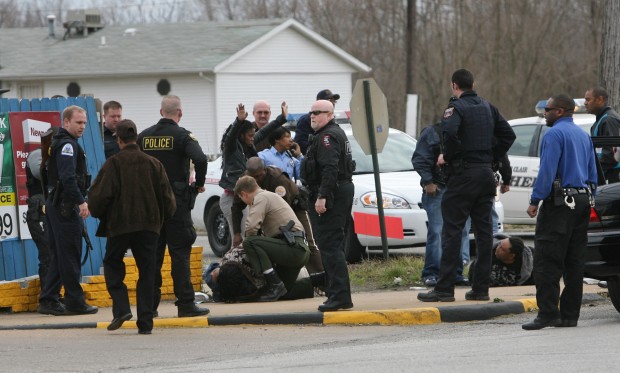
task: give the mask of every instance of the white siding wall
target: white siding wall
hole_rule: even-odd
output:
[[[143,77],[139,78],[101,79],[82,79],[74,80],[80,85],[82,93],[92,94],[104,103],[110,100],[119,101],[123,106],[123,117],[134,121],[140,131],[156,123],[160,118],[159,110],[161,101],[161,97],[156,89],[157,82],[163,77]],[[191,131],[198,139],[206,154],[216,152],[216,148],[210,149],[211,140],[216,133],[215,122],[215,113],[213,109],[214,95],[214,83],[197,75],[187,75],[165,77],[171,84],[171,94],[177,95],[181,98],[183,107],[183,117],[179,125]],[[69,81],[50,81],[45,83],[44,92],[44,97],[50,97],[56,94],[66,95],[66,87]]]

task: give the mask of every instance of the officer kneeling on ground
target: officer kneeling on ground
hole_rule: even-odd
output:
[[[237,181],[234,191],[249,207],[249,212],[246,227],[246,236],[242,246],[255,273],[263,273],[270,288],[257,300],[262,301],[275,301],[289,292],[293,292],[296,279],[302,267],[306,265],[310,255],[303,227],[286,201],[276,194],[259,188],[255,179],[249,176],[243,176]],[[263,235],[258,235],[261,230]]]

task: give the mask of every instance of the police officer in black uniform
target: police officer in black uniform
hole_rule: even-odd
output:
[[[328,300],[317,308],[322,312],[353,308],[349,278],[344,249],[344,230],[351,213],[354,190],[352,175],[355,167],[352,157],[350,144],[344,132],[334,121],[333,104],[326,100],[318,100],[311,106],[311,127],[316,132],[308,148],[306,158],[302,161],[301,172],[302,181],[310,190],[309,211],[316,242],[319,248],[328,278],[328,285],[326,292],[329,296]]]
[[[190,261],[191,247],[196,239],[196,234],[191,217],[192,200],[197,192],[204,192],[204,185],[207,168],[207,158],[193,134],[178,125],[182,115],[181,99],[174,95],[163,96],[160,112],[162,119],[156,124],[141,132],[138,138],[138,144],[145,153],[156,158],[163,164],[175,195],[177,208],[173,217],[164,223],[160,236],[157,252],[157,262],[155,284],[155,295],[153,311],[154,315],[158,315],[157,309],[161,299],[161,291],[162,279],[161,272],[167,243],[172,266],[171,271],[179,317],[191,317],[209,314],[209,309],[197,307],[194,302],[195,296],[190,274]],[[196,176],[195,188],[190,188],[189,180],[190,172],[190,158],[194,165]]]
[[[117,141],[116,132],[116,126],[122,119],[122,105],[116,101],[107,101],[103,107],[103,118],[104,120],[103,129],[104,151],[106,159],[121,151]]]
[[[496,190],[496,183],[492,167],[493,159],[502,159],[516,137],[511,127],[495,107],[477,95],[473,88],[474,79],[472,73],[464,69],[459,69],[451,76],[453,94],[457,99],[450,102],[443,115],[442,126],[444,153],[439,157],[438,165],[448,165],[449,175],[441,206],[444,224],[442,232],[442,254],[439,279],[433,291],[418,294],[418,299],[425,302],[454,302],[454,283],[460,259],[461,234],[467,219],[471,216],[476,237],[477,261],[472,289],[466,293],[465,300],[489,300],[488,289],[493,243],[491,213]]]
[[[49,195],[46,201],[46,213],[51,260],[46,279],[40,295],[38,313],[57,315],[92,314],[99,312],[97,307],[87,305],[80,283],[81,265],[83,220],[89,216],[88,204],[85,199],[86,192],[90,182],[90,177],[87,173],[85,153],[76,140],[83,135],[86,125],[86,111],[78,106],[69,106],[63,112],[63,126],[54,137],[50,151],[50,157],[47,163],[47,172]],[[62,285],[65,290],[64,306],[59,302],[58,295]]]

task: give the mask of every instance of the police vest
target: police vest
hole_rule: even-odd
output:
[[[50,157],[47,162],[47,174],[48,182],[47,189],[55,188],[58,183],[59,178],[56,160],[59,152],[65,144],[72,143],[78,150],[76,169],[76,176],[77,186],[85,197],[88,186],[88,182],[89,176],[87,172],[86,161],[86,157],[84,151],[77,143],[75,139],[65,132],[60,132],[53,138],[50,149]]]
[[[469,152],[486,151],[491,151],[493,144],[494,122],[489,104],[480,98],[476,97],[464,97],[454,101],[450,104],[458,111],[462,119],[458,132],[458,136],[461,142],[461,151],[465,153]],[[466,153],[462,158],[467,158]],[[489,158],[489,163],[493,160]]]
[[[338,160],[338,172],[337,181],[352,181],[352,175],[355,169],[355,162],[352,158],[351,146],[345,133],[339,126],[332,121],[325,126],[318,134],[311,136],[310,143],[306,156],[302,162],[301,170],[301,178],[304,185],[313,186],[317,186],[321,184],[322,177],[320,168],[317,160],[317,156],[319,151],[319,142],[316,137],[328,134],[337,139],[340,147],[340,156]]]

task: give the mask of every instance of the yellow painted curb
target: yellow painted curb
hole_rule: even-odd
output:
[[[154,328],[170,328],[181,327],[190,328],[209,327],[208,317],[185,317],[183,318],[165,318],[152,320],[154,321]],[[123,329],[137,329],[136,321],[127,321],[120,327]],[[97,322],[97,329],[106,328],[111,322]]]
[[[405,325],[419,325],[441,323],[440,311],[436,308],[418,308],[416,309],[398,309],[388,310],[366,311],[354,311],[324,312],[324,325],[335,324],[342,324],[357,325],[361,324],[370,325],[392,325],[396,324]]]
[[[517,300],[523,304],[524,310],[526,312],[530,312],[538,309],[537,303],[535,298],[530,298],[526,299],[523,299]]]

